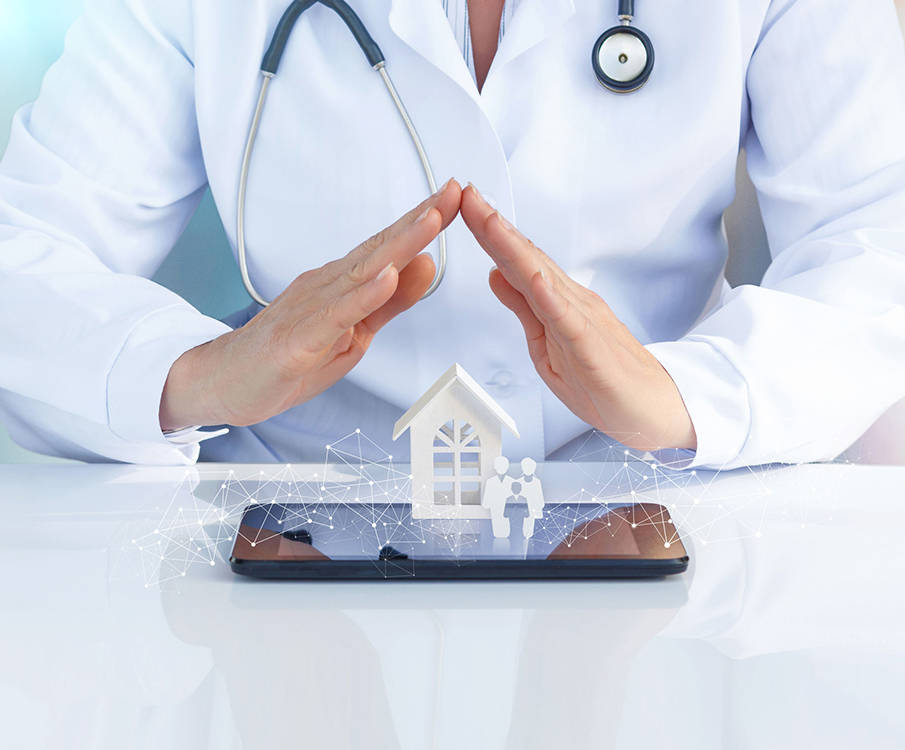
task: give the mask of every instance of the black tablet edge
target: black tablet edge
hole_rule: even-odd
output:
[[[687,571],[689,560],[687,556],[662,560],[655,559],[503,560],[405,560],[399,561],[353,560],[280,561],[272,560],[244,560],[230,557],[230,568],[237,574],[260,579],[356,581],[367,580],[419,580],[423,581],[502,580],[585,580],[659,578]]]

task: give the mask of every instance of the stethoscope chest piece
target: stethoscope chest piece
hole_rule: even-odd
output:
[[[643,87],[650,77],[654,66],[654,49],[651,41],[645,33],[630,25],[632,16],[633,4],[620,3],[620,18],[623,24],[609,29],[597,39],[592,52],[592,67],[599,82],[608,89],[616,93],[631,93]]]

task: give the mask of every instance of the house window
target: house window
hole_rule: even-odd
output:
[[[479,505],[481,493],[481,468],[480,437],[470,423],[459,420],[451,420],[438,428],[435,434],[433,444],[433,478],[435,503],[447,505]]]

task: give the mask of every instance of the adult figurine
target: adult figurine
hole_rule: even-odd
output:
[[[481,505],[490,510],[493,535],[497,538],[508,538],[510,533],[510,521],[504,515],[507,500],[512,493],[512,479],[508,476],[509,460],[503,456],[499,456],[494,459],[494,469],[496,474],[486,480],[482,494]]]
[[[521,493],[525,498],[528,508],[528,514],[523,521],[523,534],[526,539],[533,537],[535,520],[543,517],[543,510],[545,503],[540,479],[535,475],[536,469],[536,462],[527,456],[521,461],[522,477],[518,480],[521,484]]]

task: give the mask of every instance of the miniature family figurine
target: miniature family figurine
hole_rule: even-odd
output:
[[[525,539],[531,538],[534,532],[535,520],[543,517],[544,499],[540,479],[535,475],[536,463],[532,458],[524,458],[520,463],[522,476],[514,479],[508,475],[510,463],[506,457],[498,455],[493,464],[496,475],[489,478],[485,483],[482,495],[481,505],[490,511],[493,535],[497,538],[508,538],[511,532],[510,521],[505,515],[506,502],[519,502],[527,505],[528,513],[523,520],[523,534]]]

